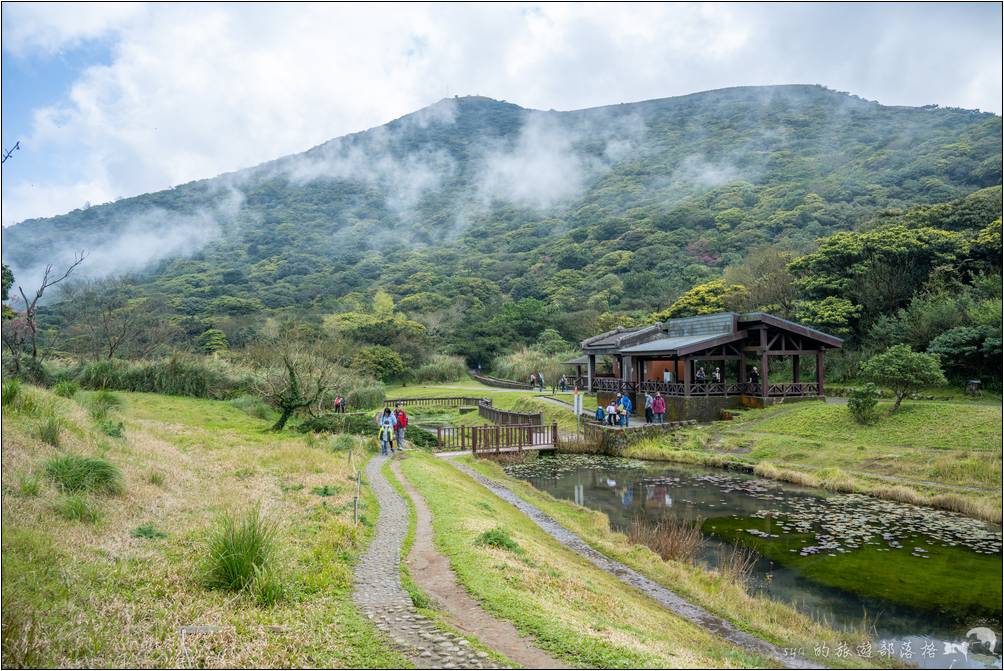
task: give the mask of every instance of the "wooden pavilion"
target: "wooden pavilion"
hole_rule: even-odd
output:
[[[631,396],[658,392],[671,399],[709,398],[734,399],[736,403],[761,407],[779,399],[798,398],[818,398],[824,396],[825,350],[842,347],[842,339],[764,312],[742,313],[728,312],[666,321],[639,328],[615,330],[592,337],[581,343],[584,358],[574,359],[568,364],[585,362],[585,376],[576,380],[581,387],[602,395],[624,393]],[[606,357],[611,360],[613,372],[610,376],[597,374],[596,357]],[[783,368],[790,380],[781,381],[775,372]],[[679,414],[689,417],[698,413],[687,411]],[[715,406],[728,407],[720,402]]]

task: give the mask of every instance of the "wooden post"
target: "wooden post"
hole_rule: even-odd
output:
[[[816,353],[816,367],[817,389],[817,394],[820,396],[824,396],[824,349],[819,349]]]
[[[587,357],[587,392],[593,392],[593,379],[595,375],[595,364],[596,356],[590,353]]]
[[[465,434],[464,427],[460,425],[459,429],[460,433],[460,439],[461,437],[460,444],[461,450],[466,450],[465,438]],[[473,437],[473,431],[472,433],[472,444],[471,448],[474,452]]]
[[[747,384],[749,379],[747,375],[746,366],[745,354],[741,354],[741,358],[739,360],[739,370],[740,384]]]
[[[763,350],[761,354],[761,375],[762,385],[761,394],[763,398],[767,398],[768,394],[769,374],[768,368],[769,362],[769,358],[766,350]]]
[[[800,383],[800,355],[792,355],[793,377],[793,383]]]
[[[691,361],[689,357],[684,359],[684,396],[691,396],[691,378],[692,370]]]
[[[558,446],[558,430],[557,425],[555,420],[551,426],[551,443],[556,449]]]

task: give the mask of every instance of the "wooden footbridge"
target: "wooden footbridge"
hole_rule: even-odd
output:
[[[544,424],[542,413],[523,413],[495,408],[491,399],[468,397],[393,398],[386,401],[387,405],[459,407],[477,407],[478,415],[492,423],[479,426],[445,426],[437,428],[436,433],[439,449],[446,450],[470,451],[475,454],[554,450],[558,448],[559,434],[555,421],[548,425]]]

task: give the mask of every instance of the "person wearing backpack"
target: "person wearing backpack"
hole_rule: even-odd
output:
[[[396,418],[388,406],[378,418],[378,439],[380,442],[382,456],[387,456],[395,450],[393,445],[396,422]]]
[[[653,423],[654,415],[654,399],[649,392],[645,392],[645,423],[649,424]]]
[[[405,434],[405,430],[408,423],[408,418],[405,411],[402,406],[398,403],[394,414],[397,421],[395,432],[396,435],[397,447],[399,451],[403,450]]]
[[[594,415],[595,420],[601,424],[605,423],[606,415],[605,410],[604,412],[604,408],[601,403],[597,408]]]
[[[657,392],[652,404],[652,409],[655,416],[655,419],[658,424],[663,424],[666,410],[666,404],[665,399],[661,396],[661,392]]]

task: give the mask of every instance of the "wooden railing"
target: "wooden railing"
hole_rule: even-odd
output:
[[[479,406],[484,403],[491,407],[492,401],[490,399],[475,397],[431,397],[427,398],[412,398],[390,399],[385,400],[384,404],[390,408],[398,404],[405,406],[416,406],[425,405],[449,407]]]
[[[525,449],[552,449],[557,446],[558,432],[556,422],[550,425],[536,424],[514,425],[452,426],[437,428],[437,439],[440,449],[463,450],[470,450],[475,454],[489,452],[512,451],[521,451]]]
[[[498,378],[482,374],[472,370],[469,373],[471,377],[485,385],[503,388],[518,389],[532,389],[528,383]]]
[[[595,378],[593,390],[611,393],[658,392],[666,396],[686,396],[688,388],[684,383],[676,382],[671,383],[652,381],[646,381],[638,383],[617,378]],[[763,396],[763,385],[759,383],[724,383],[692,382],[689,386],[689,396],[721,396],[740,395]],[[767,397],[787,397],[818,396],[819,385],[815,382],[800,382],[798,383],[771,383],[767,385]]]
[[[493,407],[489,399],[484,400],[488,402],[482,402],[478,404],[479,415],[495,424],[502,425],[539,425],[543,424],[543,413],[523,413],[499,409]]]

